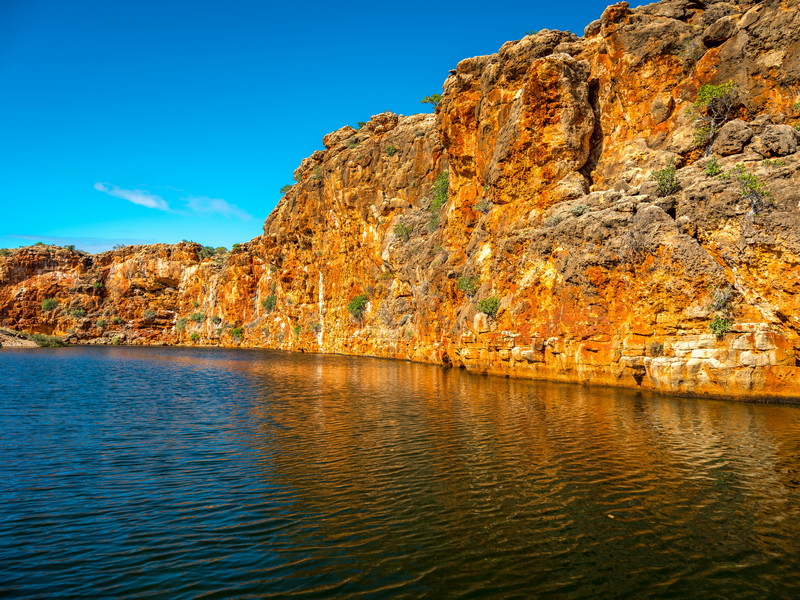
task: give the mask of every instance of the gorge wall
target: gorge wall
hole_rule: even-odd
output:
[[[709,0],[667,0],[632,10],[624,3],[612,5],[579,36],[547,29],[506,44],[496,54],[465,59],[451,71],[435,114],[403,116],[383,112],[358,130],[346,127],[324,136],[324,148],[304,160],[295,173],[296,183],[266,220],[263,234],[224,256],[201,257],[199,244],[133,246],[92,256],[40,246],[12,250],[0,258],[0,324],[7,328],[61,335],[76,343],[187,344],[262,347],[410,359],[502,375],[649,389],[666,393],[800,401],[800,110],[800,12],[794,1],[716,2]],[[697,139],[697,128],[689,111],[702,85],[733,82],[739,90],[732,115],[710,146]],[[675,164],[680,189],[662,196],[650,173]],[[737,164],[771,195],[759,203],[740,186]],[[41,309],[46,298],[59,302],[51,311]],[[715,159],[724,175],[708,175]]]

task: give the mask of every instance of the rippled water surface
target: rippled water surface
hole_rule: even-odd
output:
[[[480,377],[436,367],[363,358],[206,349],[70,348],[0,351],[0,598],[255,598],[259,597],[346,598],[536,597],[793,598],[800,594],[800,408],[667,398],[624,391]]]

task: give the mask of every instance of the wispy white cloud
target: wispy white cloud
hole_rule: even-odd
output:
[[[146,207],[167,212],[171,211],[166,201],[162,197],[146,191],[138,190],[126,190],[110,184],[99,182],[94,183],[94,189],[117,198],[123,199],[135,204]]]
[[[203,196],[189,196],[185,200],[189,209],[198,214],[218,214],[227,218],[237,218],[243,220],[251,220],[252,216],[235,205],[228,202],[222,199],[216,199]]]

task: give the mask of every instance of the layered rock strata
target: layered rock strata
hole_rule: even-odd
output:
[[[582,35],[545,30],[504,45],[497,54],[462,60],[449,75],[435,115],[378,114],[359,130],[346,127],[324,137],[324,148],[301,162],[294,185],[266,220],[263,234],[223,257],[202,258],[198,245],[130,247],[93,256],[38,247],[16,250],[0,260],[0,325],[66,336],[75,342],[215,344],[402,358],[503,375],[649,389],[675,394],[800,401],[800,153],[800,12],[792,3],[668,0],[636,9],[622,3],[611,6]],[[713,140],[700,140],[690,110],[702,85],[730,82],[738,89],[734,110]],[[664,196],[650,174],[675,165],[678,188]],[[756,200],[744,183],[753,180],[762,193]],[[41,310],[47,298],[59,303],[53,310]]]

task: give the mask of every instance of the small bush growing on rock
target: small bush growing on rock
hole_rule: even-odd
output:
[[[395,155],[397,151],[397,147],[393,144],[390,144],[390,145],[386,147],[385,151],[387,155],[391,157]]]
[[[675,193],[680,190],[680,182],[676,174],[676,170],[673,158],[668,166],[663,169],[651,172],[651,179],[656,181],[657,185],[654,194],[659,197],[665,197]]]
[[[234,243],[232,247],[232,252],[237,252],[241,250],[242,246],[240,243]]]
[[[368,302],[368,298],[367,294],[361,294],[352,299],[347,308],[348,312],[356,319],[361,320],[362,318]]]
[[[736,291],[731,284],[723,288],[717,288],[712,292],[711,301],[708,308],[712,311],[717,312],[729,309],[731,303],[736,293]]]
[[[738,86],[731,81],[717,85],[707,84],[700,87],[695,102],[687,111],[696,129],[695,140],[696,144],[710,144],[714,140],[722,125],[728,121],[738,101],[740,92]]]
[[[564,216],[560,214],[556,214],[551,216],[547,218],[543,222],[545,226],[552,227],[557,225],[563,221]]]
[[[180,317],[176,322],[176,330],[177,332],[181,332],[184,330],[188,320],[186,317]]]
[[[282,196],[289,192],[292,189],[293,185],[291,184],[285,184],[287,185],[283,185],[280,189],[280,193]]]
[[[98,319],[96,323],[97,327],[101,329],[105,328],[106,324],[106,321],[103,319]]]
[[[190,315],[190,319],[196,323],[200,323],[204,321],[206,317],[205,313],[199,312]]]
[[[157,314],[155,310],[148,309],[143,312],[143,318],[147,320],[150,320],[156,317]]]
[[[448,171],[443,171],[436,179],[432,188],[433,198],[430,210],[433,212],[438,211],[447,202],[449,187],[449,175]]]
[[[442,98],[441,94],[433,94],[422,98],[421,103],[425,104],[429,104],[436,108],[440,102]]]
[[[763,210],[772,205],[773,201],[769,192],[764,183],[760,181],[756,175],[748,172],[742,163],[733,168],[733,175],[736,179],[739,185],[739,193],[741,198],[749,202],[751,210],[754,214],[758,214]]]
[[[116,346],[121,344],[121,338],[116,336],[112,338],[112,344]]]
[[[573,205],[570,209],[571,213],[576,216],[580,216],[590,211],[590,207],[586,205],[580,204],[576,204],[578,205]]]
[[[92,283],[93,290],[98,291],[102,289],[103,289],[104,285],[102,281],[96,281]]]
[[[8,256],[10,255],[10,251],[8,249],[2,248],[4,249],[0,249],[0,255],[4,256]]]
[[[358,137],[354,136],[352,136],[347,140],[346,145],[347,148],[352,149],[358,146],[361,141]]]
[[[798,101],[793,104],[793,110],[796,112],[800,112],[800,101]]]
[[[357,124],[357,128],[355,129],[360,129],[367,125],[367,122],[362,121],[358,121]]]
[[[60,338],[54,336],[50,336],[43,334],[33,333],[35,334],[30,334],[29,338],[33,341],[40,347],[62,347],[66,345]]]
[[[315,166],[312,172],[311,179],[314,180],[322,180],[323,178],[323,174],[322,167],[320,166]]]
[[[78,308],[71,311],[72,316],[78,318],[82,318],[86,316],[87,312],[84,308]]]
[[[474,277],[469,277],[463,276],[458,279],[457,286],[458,289],[464,292],[466,296],[472,297],[477,292],[479,283],[478,279]]]
[[[277,295],[273,293],[273,294],[269,296],[264,300],[262,302],[262,306],[267,312],[271,312],[275,309],[277,302]]]
[[[124,323],[124,319],[119,316],[114,316],[111,320],[113,324],[119,325],[120,324]]]
[[[765,166],[774,167],[778,167],[785,166],[785,161],[778,159],[764,159],[761,163]]]
[[[405,242],[409,240],[410,236],[413,231],[413,226],[406,224],[402,222],[397,222],[394,227],[394,233]]]
[[[201,259],[212,258],[216,253],[216,248],[209,246],[202,246],[198,254]]]
[[[483,198],[475,204],[475,210],[484,214],[488,214],[490,212],[493,205],[489,198]]]
[[[195,332],[190,335],[190,340],[192,341],[196,341],[200,339],[200,334]]]
[[[42,301],[41,306],[42,311],[52,311],[57,308],[59,304],[57,299],[53,298],[49,298]]]
[[[733,321],[719,315],[715,315],[711,322],[709,324],[711,331],[720,339],[730,330],[733,324]]]
[[[238,340],[241,340],[243,336],[243,328],[241,327],[235,327],[230,330],[230,333],[232,337]]]
[[[713,177],[717,176],[723,172],[716,157],[713,157],[706,165],[703,171],[706,176]]]
[[[664,344],[660,342],[653,342],[649,345],[648,350],[649,356],[654,357],[659,357],[663,355],[664,351]]]
[[[478,311],[486,314],[491,317],[496,317],[498,311],[500,306],[500,299],[495,296],[491,296],[491,297],[480,300],[476,305]]]
[[[216,315],[211,317],[211,320],[213,324],[218,324],[222,322],[222,320],[218,315],[217,317]]]
[[[301,332],[301,328],[302,329],[300,324],[297,324],[293,329],[294,334],[296,338],[299,338]]]

